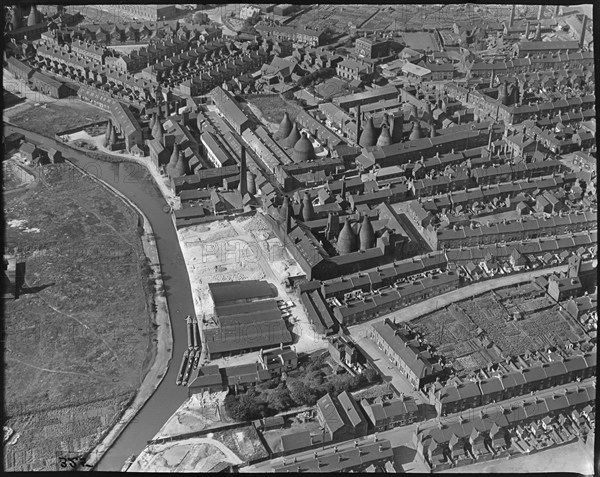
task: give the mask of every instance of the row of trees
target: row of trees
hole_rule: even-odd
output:
[[[326,376],[324,358],[320,357],[303,367],[299,368],[294,377],[289,377],[285,382],[277,378],[258,385],[247,392],[236,396],[231,394],[226,397],[224,404],[229,415],[235,419],[243,421],[252,420],[273,415],[287,410],[293,407],[308,405],[315,405],[318,399],[328,393],[335,396],[344,391],[353,391],[378,381],[380,378],[377,372],[369,368],[363,373],[353,377],[349,373]]]

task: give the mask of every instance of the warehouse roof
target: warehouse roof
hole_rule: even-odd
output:
[[[279,345],[282,343],[287,344],[292,343],[292,338],[290,333],[287,329],[284,321],[281,318],[279,321],[257,322],[249,323],[245,325],[222,326],[219,328],[207,329],[203,330],[204,338],[209,354],[216,353],[233,352],[247,349],[262,348]]]
[[[249,280],[247,281],[238,281],[218,283],[210,283],[208,284],[215,306],[229,304],[239,300],[247,300],[255,298],[273,298],[277,296],[277,289],[264,280]]]

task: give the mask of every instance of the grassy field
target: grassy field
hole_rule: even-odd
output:
[[[286,101],[276,94],[268,94],[264,95],[250,95],[246,96],[247,101],[258,107],[267,121],[279,124],[284,116],[284,112],[288,112],[289,117],[293,121],[302,108],[294,103]]]
[[[21,294],[17,300],[7,301],[5,307],[5,424],[21,435],[15,444],[5,447],[4,456],[8,471],[53,470],[57,452],[69,449],[85,454],[115,421],[123,408],[135,394],[150,363],[153,329],[147,309],[147,281],[142,263],[145,258],[138,232],[138,218],[136,213],[97,184],[85,178],[68,164],[44,167],[49,174],[34,187],[5,196],[6,238],[8,250],[18,245],[26,264]]]
[[[93,122],[105,120],[109,117],[108,113],[75,99],[66,99],[43,106],[32,106],[26,109],[22,109],[10,116],[10,121],[17,126],[25,128],[46,136],[53,137],[56,133],[79,126]]]

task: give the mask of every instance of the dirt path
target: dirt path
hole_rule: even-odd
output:
[[[111,381],[113,379],[106,376],[97,375],[97,374],[93,375],[68,371],[54,370],[37,366],[23,361],[18,359],[13,356],[6,356],[6,359],[9,360],[16,361],[22,364],[38,370],[55,373],[70,374],[88,377],[89,378],[95,379],[99,378],[104,379]],[[9,354],[11,350],[7,348],[7,352],[8,350]]]

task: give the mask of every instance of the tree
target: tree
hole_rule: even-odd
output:
[[[314,405],[317,400],[316,396],[312,393],[310,388],[303,382],[298,380],[299,381],[293,381],[288,383],[288,387],[290,396],[294,403],[300,406],[303,405]]]
[[[371,368],[367,368],[363,373],[364,376],[369,384],[372,384],[379,381],[380,377],[378,373],[373,369]]]
[[[289,390],[284,386],[286,385],[281,384],[276,388],[269,391],[266,401],[269,409],[278,412],[284,411],[295,405],[291,397]]]
[[[323,382],[323,375],[320,369],[315,370],[307,370],[307,373],[303,376],[302,381],[311,389],[315,389],[319,387]]]
[[[246,393],[237,396],[229,395],[225,397],[224,405],[226,410],[232,418],[241,421],[246,421],[258,418],[261,414],[260,412],[262,406],[264,409],[264,403],[259,402],[259,401],[253,393]]]

